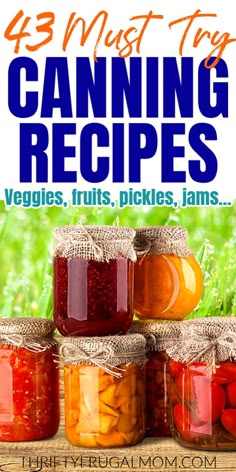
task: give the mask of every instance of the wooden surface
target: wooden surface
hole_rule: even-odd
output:
[[[71,446],[66,440],[64,436],[64,412],[63,389],[63,381],[61,375],[61,422],[58,434],[53,438],[43,441],[16,443],[0,443],[0,472],[76,472],[81,471],[85,472],[96,471],[123,471],[133,470],[137,472],[150,470],[157,471],[172,472],[177,470],[181,472],[191,472],[195,470],[204,471],[216,470],[224,472],[236,471],[236,451],[232,453],[212,452],[203,452],[186,449],[181,447],[172,439],[146,439],[140,444],[129,448],[100,450],[79,448]]]

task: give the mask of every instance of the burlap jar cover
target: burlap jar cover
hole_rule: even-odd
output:
[[[53,337],[53,333],[55,329],[54,322],[48,319],[32,318],[4,318],[0,319],[0,344],[6,346],[12,346],[18,348],[24,348],[32,352],[42,352],[51,347],[57,345],[56,341]]]
[[[177,342],[180,334],[180,322],[176,321],[167,321],[153,322],[133,321],[130,332],[138,333],[144,336],[146,340],[146,348],[147,352],[155,351],[157,352],[161,352],[165,351],[173,345],[173,343]]]
[[[156,254],[156,255],[167,254],[172,254],[181,257],[185,257],[193,255],[193,251],[186,246],[186,240],[188,236],[188,232],[185,228],[177,226],[152,226],[150,227],[144,227],[136,229],[136,235],[134,241],[134,245],[137,255]]]
[[[104,261],[108,261],[119,257],[123,257],[135,261],[136,259],[136,255],[133,246],[133,239],[135,235],[135,231],[133,229],[125,227],[109,226],[95,226],[69,225],[68,226],[58,227],[53,230],[53,234],[55,237],[55,256],[70,258],[76,257],[89,260]]]
[[[165,350],[171,359],[188,364],[195,362],[202,362],[209,366],[214,368],[215,364],[229,360],[236,361],[236,319],[228,317],[206,317],[182,321],[180,324],[180,336]]]
[[[134,363],[141,366],[144,366],[146,361],[145,348],[146,342],[144,336],[137,334],[127,334],[127,335],[104,337],[68,337],[63,339],[59,352],[60,356],[60,362],[64,365],[68,365],[73,364],[80,365],[84,364],[93,365],[102,369],[106,372],[118,378],[122,376],[122,370],[119,366],[122,364],[127,364]]]

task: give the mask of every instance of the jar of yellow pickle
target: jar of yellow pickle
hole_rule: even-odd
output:
[[[134,283],[134,305],[135,315],[140,319],[158,319],[181,320],[186,316],[191,313],[198,303],[202,294],[203,286],[203,282],[201,269],[191,250],[186,245],[186,241],[188,234],[186,229],[176,226],[157,226],[140,228],[136,230],[135,247],[138,257],[135,264]]]
[[[67,439],[72,445],[90,448],[100,448],[129,446],[137,444],[144,438],[145,428],[145,338],[138,334],[129,334],[125,336],[64,338],[60,351],[61,359],[64,364],[65,410],[65,431]]]

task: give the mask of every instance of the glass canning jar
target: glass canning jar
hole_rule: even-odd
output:
[[[57,228],[53,231],[56,238],[56,246],[54,262],[54,322],[62,335],[79,336],[99,336],[126,333],[131,325],[133,317],[133,285],[135,252],[132,245],[132,241],[135,233],[131,228],[103,226],[89,226],[83,227],[78,225]]]
[[[144,439],[145,429],[145,340],[141,335],[129,335],[123,336],[84,338],[64,338],[63,344],[61,348],[61,356],[64,363],[65,407],[65,431],[68,441],[75,446],[80,446],[90,448],[124,447],[133,445]]]
[[[1,380],[0,385],[0,441],[29,441],[49,438],[57,433],[59,422],[59,383],[58,370],[54,362],[54,356],[57,352],[57,343],[52,337],[54,329],[54,323],[46,319],[35,319],[29,318],[7,319],[0,319],[0,376]]]
[[[169,344],[170,340],[176,339],[179,334],[179,322],[154,322],[134,321],[131,327],[131,332],[139,333],[145,336],[147,342],[146,347],[148,361],[146,365],[146,437],[166,437],[171,436],[170,423],[170,382],[169,357],[165,351]]]
[[[191,313],[198,303],[202,294],[203,286],[202,273],[199,265],[192,252],[185,244],[187,233],[186,229],[179,227],[162,226],[158,227],[149,227],[136,229],[135,246],[138,255],[134,271],[134,307],[135,315],[140,319],[158,319],[181,320],[187,315]]]
[[[236,321],[232,319],[227,319],[216,317],[197,320],[192,320],[183,330],[182,346],[177,346],[172,352],[173,359],[170,361],[171,383],[171,425],[173,437],[183,446],[203,450],[236,450],[236,351],[235,347],[236,341]]]

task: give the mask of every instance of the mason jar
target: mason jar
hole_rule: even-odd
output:
[[[133,292],[134,262],[136,258],[132,243],[135,232],[129,228],[110,226],[77,226],[58,227],[53,231],[56,241],[54,264],[54,321],[61,334],[65,336],[98,336],[120,334],[125,334],[131,325],[133,317]]]
[[[222,451],[227,450],[232,451],[236,450],[236,322],[235,318],[213,317],[183,321],[181,325],[181,336],[179,342],[169,350],[170,357],[171,389],[174,401],[171,402],[171,425],[173,437],[183,446],[196,449]]]
[[[169,357],[165,350],[179,335],[179,322],[158,321],[154,322],[140,321],[134,321],[130,331],[141,334],[145,337],[146,341],[147,364],[146,365],[146,437],[171,437],[170,420],[170,382]]]
[[[65,407],[65,431],[68,441],[75,446],[80,446],[90,448],[125,447],[137,444],[144,438],[145,429],[145,339],[140,335],[130,335],[125,336],[99,337],[86,338],[82,337],[77,338],[73,337],[64,338],[61,350],[61,358],[64,365]]]
[[[203,282],[201,269],[191,250],[186,245],[187,232],[185,228],[174,226],[156,226],[152,227],[137,228],[134,242],[137,253],[137,260],[135,264],[134,277],[134,306],[135,314],[140,320],[151,319],[181,320],[193,311],[200,299],[203,288]]]
[[[23,318],[2,318],[0,324],[0,441],[30,441],[49,438],[57,433],[59,422],[59,383],[58,370],[54,360],[57,353],[57,344],[53,336],[55,326],[52,321],[45,319]]]

